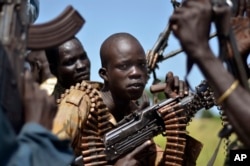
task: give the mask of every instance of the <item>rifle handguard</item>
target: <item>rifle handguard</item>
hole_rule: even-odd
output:
[[[40,24],[36,24],[32,25],[29,26],[28,35],[27,48],[33,50],[38,50],[56,46],[61,44],[69,39],[77,33],[81,28],[85,22],[84,18],[71,6],[70,5],[66,7],[66,8],[61,14],[54,19],[48,22]]]

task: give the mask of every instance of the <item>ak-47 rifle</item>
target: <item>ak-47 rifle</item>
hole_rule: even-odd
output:
[[[147,56],[147,61],[148,73],[151,74],[152,72],[154,79],[154,83],[152,84],[158,83],[159,79],[158,81],[155,71],[156,67],[157,69],[158,67],[157,63],[161,62],[178,54],[182,52],[183,52],[183,50],[182,48],[174,50],[169,53],[165,55],[164,56],[164,51],[168,45],[168,40],[171,33],[171,28],[169,24],[167,24],[167,25],[163,31],[160,34],[158,38],[151,49],[148,51]],[[173,6],[174,9],[178,7],[181,7],[181,2],[177,2],[176,0],[171,0],[171,2]],[[212,38],[216,36],[216,33],[212,33],[209,38],[211,39]]]
[[[39,25],[30,25],[26,16],[27,4],[27,0],[0,0],[0,13],[1,11],[0,20],[0,106],[6,114],[17,133],[20,131],[23,123],[23,111],[22,94],[23,80],[22,76],[24,71],[24,59],[27,48],[32,49],[44,49],[48,47],[52,47],[62,43],[77,33],[85,22],[79,13],[70,6],[57,18],[51,22]]]
[[[183,119],[182,124],[186,125],[195,114],[198,111],[203,108],[210,108],[215,105],[213,93],[205,80],[200,85],[196,87],[196,92],[186,97],[182,98],[179,97],[167,99],[159,103],[141,110],[136,111],[126,117],[117,124],[116,128],[105,134],[103,139],[105,148],[105,152],[107,160],[114,160],[123,155],[127,153],[147,140],[151,139],[159,134],[168,135],[168,131],[171,132],[171,130],[177,121],[176,119],[177,115],[181,119]],[[167,116],[170,119],[166,119],[166,115],[163,118],[159,110],[168,105],[171,105],[172,109]],[[181,109],[182,107],[184,112],[177,113],[177,110]],[[165,121],[171,122],[171,124],[167,124]],[[177,127],[176,134],[180,128]],[[181,135],[182,131],[178,133]]]
[[[155,69],[157,66],[157,62],[161,61],[162,57],[163,59],[163,54],[165,49],[168,45],[168,39],[171,31],[169,25],[167,25],[163,31],[164,32],[161,32],[159,36],[152,49],[149,50],[147,54],[147,58],[148,72],[149,73],[153,72],[154,76],[155,77],[156,77],[155,73]],[[174,0],[170,2],[172,2],[174,8],[180,6],[180,3]],[[156,78],[155,79],[156,81]]]

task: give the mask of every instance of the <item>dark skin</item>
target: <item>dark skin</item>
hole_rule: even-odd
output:
[[[135,148],[132,152],[128,154],[124,157],[117,160],[117,162],[113,165],[116,166],[138,166],[139,164],[137,159],[136,161],[136,155],[141,154],[139,153],[147,147],[151,145],[152,143],[151,141],[147,141],[145,142],[141,145]]]
[[[36,123],[41,125],[49,130],[51,130],[54,117],[55,117],[57,110],[57,105],[55,101],[54,97],[50,96],[47,95],[46,91],[39,88],[39,84],[33,81],[30,71],[26,71],[24,75],[24,95],[23,100],[24,98],[24,119],[25,123],[30,123],[28,122]]]
[[[31,67],[31,72],[33,77],[36,82],[40,84],[46,80],[47,79],[54,76],[52,74],[50,71],[48,62],[44,51],[42,50],[39,51],[32,51],[27,55],[26,59],[29,63]]]
[[[99,75],[104,79],[104,86],[101,91],[103,98],[104,102],[108,107],[110,111],[118,122],[126,115],[127,115],[138,108],[133,101],[141,97],[147,81],[146,56],[144,51],[139,41],[132,36],[128,34],[124,33],[119,33],[121,34],[116,34],[104,41],[101,48],[101,53],[102,67],[99,71]],[[142,150],[149,146],[150,142],[146,142],[140,146],[132,152],[121,158],[117,161],[115,165],[124,166],[133,165],[137,165],[138,163],[137,159],[134,157]]]
[[[250,34],[249,29],[250,29],[249,25],[250,21],[250,2],[246,0],[239,0],[238,3],[239,3],[239,7],[235,16],[231,18],[230,23],[234,31],[237,42],[238,48],[240,52],[243,57],[243,61],[246,62],[247,57],[249,52],[250,52],[250,42],[249,37],[250,39]],[[220,26],[224,27],[223,25]]]
[[[182,47],[188,56],[191,57],[198,66],[211,85],[215,92],[215,97],[218,98],[231,86],[235,79],[224,67],[220,60],[217,58],[215,56],[209,45],[209,40],[210,26],[212,18],[212,7],[210,2],[205,0],[201,1],[194,1],[190,0],[185,3],[181,8],[177,9],[171,17],[170,22],[172,26],[172,29],[175,35],[179,40]],[[250,101],[250,93],[240,86],[236,86],[238,87],[224,100],[222,104],[229,121],[232,125],[239,138],[244,144],[248,148],[250,147],[250,143],[249,139],[250,131],[249,119],[250,115],[249,105]],[[230,22],[231,16],[229,7],[225,6],[214,7],[214,14],[219,16],[214,18],[222,18],[227,20],[216,25],[222,29],[226,27],[230,26]],[[238,45],[242,46],[238,48],[247,48],[249,40],[245,43],[238,42]],[[239,49],[242,54],[243,50]],[[239,37],[235,37],[238,39]]]
[[[242,57],[243,62],[245,67],[246,72],[248,77],[250,77],[250,71],[248,65],[247,60],[250,50],[250,26],[249,28],[250,20],[250,1],[246,0],[239,0],[238,3],[239,3],[237,12],[235,16],[231,18],[230,23],[234,32],[237,43],[238,49]]]
[[[74,38],[66,42],[59,46],[59,55],[57,58],[58,61],[57,66],[53,66],[53,74],[58,78],[58,82],[65,88],[69,88],[72,85],[74,85],[83,81],[84,80],[90,80],[90,61],[85,50],[80,42]]]
[[[101,50],[102,59],[108,60],[108,63],[99,70],[99,74],[104,80],[104,86],[102,92],[104,99],[105,104],[109,107],[110,112],[114,115],[117,121],[120,121],[124,116],[129,114],[137,108],[135,105],[133,100],[136,100],[140,98],[147,82],[147,71],[146,64],[145,53],[142,47],[138,41],[131,37],[123,35],[127,37],[116,37],[112,38],[105,42]]]
[[[165,93],[166,98],[174,98],[178,96],[182,98],[183,97],[187,96],[189,93],[189,89],[186,83],[184,82],[186,81],[180,80],[178,76],[174,76],[173,72],[168,72],[165,79],[166,86],[164,90],[164,95]]]
[[[101,54],[102,67],[99,71],[99,74],[104,81],[104,85],[101,91],[103,98],[104,103],[106,104],[110,111],[117,121],[119,121],[132,112],[139,108],[133,102],[141,97],[146,84],[148,79],[146,61],[146,57],[145,52],[138,40],[129,34],[125,33],[119,33],[112,35],[102,43],[100,54]],[[136,159],[136,155],[149,146],[152,142],[148,141],[150,142],[146,142],[137,148],[132,152],[121,158],[117,161],[115,165],[124,166],[138,165],[138,160]],[[166,88],[168,89],[171,87],[171,94],[169,90],[168,96],[172,95],[177,95],[175,89],[179,89],[179,79],[174,79],[169,81]],[[175,76],[169,75],[169,78]],[[172,86],[173,83],[177,86]],[[179,90],[184,92],[184,89]],[[174,90],[175,94],[172,93]]]

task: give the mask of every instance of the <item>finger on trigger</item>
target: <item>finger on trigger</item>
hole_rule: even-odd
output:
[[[152,143],[152,141],[150,140],[148,140],[136,148],[130,153],[131,157],[136,156],[136,155],[147,147],[151,145]]]
[[[166,76],[165,80],[171,80],[173,77],[173,73],[172,72],[168,72]]]

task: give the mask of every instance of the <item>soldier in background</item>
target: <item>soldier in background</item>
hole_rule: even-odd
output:
[[[68,146],[70,142],[59,140],[56,136],[51,133],[52,122],[57,111],[57,106],[54,98],[47,95],[46,91],[40,89],[38,84],[33,80],[30,71],[25,71],[23,77],[23,92],[22,101],[23,108],[21,109],[24,113],[19,113],[24,115],[21,120],[25,123],[20,126],[21,130],[18,134],[6,114],[6,108],[0,101],[0,143],[0,166],[7,166],[20,165],[32,166],[37,165],[41,166],[56,165],[68,165],[72,162],[73,156],[72,149]],[[30,23],[34,22],[38,15],[38,4],[32,4],[37,1],[28,1],[27,15],[30,19]],[[1,66],[0,75],[2,83],[2,77],[7,79],[9,78],[3,75],[6,74],[3,70],[4,66]],[[0,58],[0,62],[5,62],[7,54],[1,54]],[[0,84],[2,89],[9,85]],[[18,100],[15,95],[13,101]],[[17,104],[14,102],[9,104]]]
[[[57,79],[57,83],[55,86],[53,93],[56,99],[60,98],[62,93],[64,93],[66,89],[70,89],[69,88],[77,83],[81,83],[84,80],[90,81],[90,70],[91,64],[88,56],[83,46],[77,37],[73,37],[59,46],[55,48],[52,48],[45,50],[47,59],[48,59],[50,71]]]
[[[41,89],[45,89],[48,93],[48,95],[51,95],[57,82],[57,78],[52,74],[50,70],[48,61],[44,50],[34,51],[33,50],[29,52],[26,58],[26,60],[30,65],[30,69],[34,80],[39,84]]]

